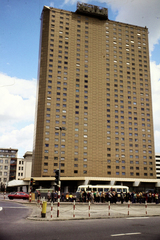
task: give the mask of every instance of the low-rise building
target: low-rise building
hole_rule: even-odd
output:
[[[24,178],[30,178],[31,177],[32,163],[32,152],[31,151],[27,151],[24,155],[23,158],[24,156]]]
[[[8,148],[0,148],[0,189],[3,190],[8,186],[9,187],[15,187],[15,191],[17,188],[18,192],[19,190],[28,191],[28,189],[29,181],[25,182],[23,182],[23,179],[28,178],[29,180],[31,176],[32,158],[32,153],[31,151],[27,151],[24,155],[23,158],[18,158],[18,149]]]
[[[24,155],[23,158],[18,158],[17,161],[17,165],[16,180],[21,180],[25,178],[30,178],[31,176],[32,159],[32,153],[31,151],[27,151]]]
[[[7,185],[8,181],[10,181],[16,179],[17,160],[18,149],[6,148],[0,148],[0,183],[1,188]]]
[[[24,159],[22,158],[18,158],[17,161],[17,167],[16,176],[16,180],[20,180],[24,178]]]
[[[14,188],[16,192],[17,191],[21,191],[28,192],[31,190],[29,188],[31,175],[32,159],[32,153],[31,151],[27,151],[24,155],[23,158],[18,158],[17,160],[17,164],[16,179],[14,181],[10,181],[8,184],[8,188]]]

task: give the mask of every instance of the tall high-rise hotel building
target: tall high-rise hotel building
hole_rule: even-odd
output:
[[[54,172],[59,166],[59,156],[61,156],[61,176],[63,180],[82,180],[88,177],[94,180],[99,177],[105,179],[145,179],[156,178],[155,167],[151,88],[148,43],[148,31],[147,27],[141,27],[119,22],[108,20],[108,12],[106,8],[101,8],[91,5],[78,3],[76,13],[50,7],[44,7],[42,13],[39,68],[38,91],[33,159],[32,176],[39,177],[54,177]],[[55,130],[55,127],[66,127],[64,131]]]

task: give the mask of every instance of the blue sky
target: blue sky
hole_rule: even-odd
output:
[[[74,0],[61,0],[57,1],[39,0],[0,0],[1,5],[0,12],[0,97],[1,103],[0,116],[0,147],[11,147],[19,149],[19,157],[22,157],[26,150],[32,151],[35,108],[36,90],[36,83],[38,67],[39,38],[40,34],[40,17],[44,5],[71,11],[75,12],[77,2]],[[156,152],[160,152],[160,121],[158,120],[160,116],[159,96],[160,86],[160,33],[160,1],[158,0],[103,0],[98,1],[84,1],[92,4],[108,8],[109,19],[141,26],[147,26],[149,29],[149,34],[150,52],[153,105],[155,141],[155,146]]]
[[[153,61],[155,61],[157,65],[160,64],[160,54],[159,56],[160,52],[160,44],[156,44],[154,48],[154,52],[153,50],[150,60]]]
[[[50,6],[51,5],[57,8],[62,8],[66,10],[72,11],[76,11],[76,4],[71,5],[67,4],[63,5],[64,1],[54,1],[54,5],[51,1],[37,0],[27,1],[13,0],[3,1],[2,9],[1,7],[0,12],[0,20],[1,37],[0,50],[1,54],[0,61],[0,71],[7,74],[12,77],[24,78],[29,80],[37,77],[38,56],[39,45],[40,25],[40,18],[42,10],[44,5]],[[111,11],[109,11],[110,19],[114,20],[115,14]],[[96,2],[95,1],[95,5],[100,3]]]

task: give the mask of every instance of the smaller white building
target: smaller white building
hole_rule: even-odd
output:
[[[32,159],[32,153],[31,151],[27,151],[24,155],[23,158],[18,158],[17,161],[17,167],[16,176],[16,180],[21,180],[25,178],[30,178],[31,176]]]
[[[32,153],[31,151],[28,151],[24,154],[23,158],[18,158],[17,161],[16,175],[16,179],[8,182],[8,187],[12,188],[16,187],[17,189],[17,191],[21,191],[28,192],[29,190],[30,180],[31,176],[32,160]],[[29,179],[28,181],[24,181],[25,178]]]
[[[32,151],[28,151],[24,154],[23,158],[24,156],[24,166],[25,164],[24,169],[24,178],[31,178],[32,163]]]
[[[17,165],[16,176],[16,180],[20,180],[24,178],[24,159],[22,158],[18,158],[17,161]]]

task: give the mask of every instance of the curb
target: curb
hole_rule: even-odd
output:
[[[89,217],[91,218],[87,217],[81,218],[82,217],[68,218],[55,218],[51,219],[47,218],[37,218],[35,215],[35,217],[33,216],[25,218],[28,220],[37,221],[68,221],[75,220],[73,221],[78,220],[87,220],[102,219],[106,219],[121,218],[134,218],[132,217],[139,218],[143,218],[144,216],[144,218],[148,217],[146,218],[153,217],[159,217],[159,215],[155,215],[143,216],[145,215],[138,216],[132,215],[128,216],[124,215],[126,216],[108,216],[104,217],[106,216],[102,217]]]

